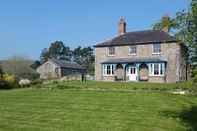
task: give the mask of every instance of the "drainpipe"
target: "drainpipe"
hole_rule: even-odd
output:
[[[137,81],[139,81],[139,68],[140,64],[138,63],[136,64],[137,72]]]
[[[126,64],[122,64],[124,72],[124,78],[123,78],[125,82],[126,80]]]
[[[101,64],[101,80],[103,80],[103,72],[104,74],[103,70],[104,66],[105,65]]]

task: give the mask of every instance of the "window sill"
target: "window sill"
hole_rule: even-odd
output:
[[[102,75],[105,77],[113,77],[115,75]]]
[[[164,77],[164,75],[148,75],[151,77]]]
[[[160,55],[162,53],[152,53],[152,55]]]
[[[114,57],[116,55],[108,55],[108,57]]]
[[[136,56],[138,54],[127,54],[130,56]]]

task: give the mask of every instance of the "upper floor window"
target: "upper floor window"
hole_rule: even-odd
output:
[[[108,50],[108,55],[111,56],[115,55],[115,47],[109,47]]]
[[[153,44],[153,54],[160,54],[161,52],[161,44],[159,43],[157,44]]]
[[[135,44],[134,46],[130,46],[129,49],[129,54],[132,55],[136,55],[137,51],[137,48]]]

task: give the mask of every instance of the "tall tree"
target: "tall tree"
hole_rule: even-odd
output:
[[[177,26],[176,20],[170,17],[166,16],[165,15],[162,19],[157,22],[158,23],[153,24],[153,30],[161,30],[165,27],[168,27],[169,32],[172,32],[174,28],[175,29]]]
[[[32,69],[37,69],[41,64],[41,62],[37,60],[35,61],[34,62],[31,66]]]
[[[62,41],[55,41],[54,44],[53,42],[49,48],[49,54],[50,58],[62,59],[65,60],[70,61],[71,59],[72,52],[69,47],[65,47]]]
[[[44,48],[41,52],[40,58],[40,62],[41,64],[45,62],[50,58],[48,49],[46,48]]]
[[[61,41],[56,41],[52,43],[51,43],[50,47],[47,49],[48,48],[43,49],[43,50],[40,57],[41,63],[45,62],[46,61],[50,58],[60,59],[68,61],[71,61],[72,53],[72,52],[69,47],[64,46],[63,42]]]
[[[168,22],[167,22],[171,33],[173,32],[177,39],[185,43],[187,46],[189,50],[188,53],[189,51],[188,55],[186,52],[186,56],[189,56],[188,62],[194,63],[192,62],[197,62],[197,32],[196,34],[197,30],[197,0],[192,0],[190,9],[187,11],[183,10],[176,13],[176,15],[174,18],[170,18]],[[153,29],[162,29],[164,24],[162,22],[164,21],[160,21],[153,25]]]
[[[73,58],[75,62],[85,67],[86,68],[88,73],[90,74],[94,74],[94,55],[93,48],[89,47],[87,47],[83,48],[79,46],[80,47],[75,48],[73,52]]]
[[[189,25],[189,41],[191,45],[191,48],[194,50],[192,50],[193,52],[192,57],[193,55],[192,59],[193,58],[192,60],[196,62],[197,62],[197,0],[192,0],[191,7],[191,11]]]

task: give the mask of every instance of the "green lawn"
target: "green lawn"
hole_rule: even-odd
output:
[[[28,88],[30,89],[17,89],[5,91],[0,91],[0,131],[40,131],[38,130],[46,131],[119,131],[183,131],[190,130],[197,131],[197,96],[185,95],[176,95],[165,93],[137,92],[139,91],[133,92],[111,91],[78,89],[78,88],[59,89],[41,88],[34,89]],[[94,82],[88,82],[89,86],[93,83]],[[78,82],[77,81],[78,86],[83,86]],[[72,81],[69,86],[74,85]],[[103,83],[105,86],[110,83]]]
[[[158,90],[163,91],[170,90],[183,89],[190,90],[191,86],[192,88],[192,84],[190,81],[181,83],[174,83],[170,84],[156,83],[138,82],[105,82],[89,81],[85,82],[77,81],[72,81],[56,82],[57,81],[53,82],[49,82],[49,84],[46,84],[46,87],[57,88],[75,88],[79,89],[80,88],[85,89],[83,88],[94,89],[105,89],[109,90],[113,89],[130,90]],[[53,84],[55,83],[55,85]]]

